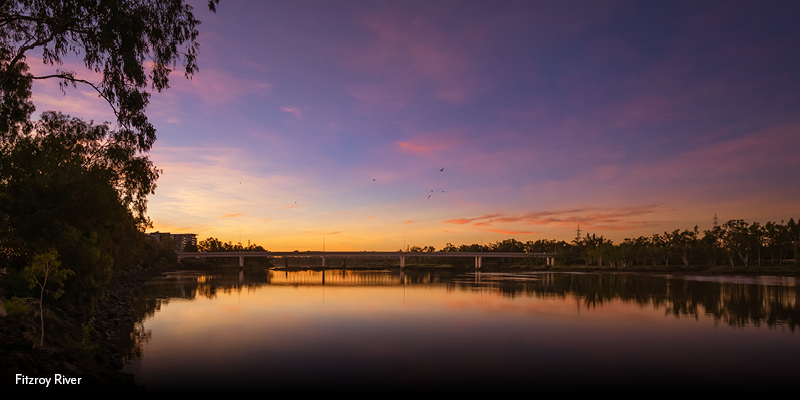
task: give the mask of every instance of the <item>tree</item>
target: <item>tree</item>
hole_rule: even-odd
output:
[[[226,251],[224,247],[224,243],[218,239],[213,237],[209,237],[208,239],[200,241],[198,245],[199,250],[205,252],[219,252]]]
[[[750,257],[750,252],[757,244],[757,238],[752,236],[749,228],[749,224],[742,220],[731,220],[722,225],[722,243],[723,247],[728,253],[729,260],[732,268],[735,267],[735,258],[737,255],[743,263],[745,267],[749,266]]]
[[[48,284],[60,285],[63,280],[75,273],[68,269],[61,269],[58,252],[52,248],[48,253],[38,254],[34,257],[32,264],[26,267],[24,271],[26,276],[30,283],[31,287],[37,286],[40,288],[39,299],[38,298],[41,329],[40,347],[44,345],[44,322],[43,301],[46,292],[56,299],[64,293],[61,289],[53,290],[48,289]]]
[[[679,254],[686,268],[690,265],[692,253],[697,244],[699,231],[698,230],[698,226],[695,226],[693,231],[685,230],[681,232],[677,229],[667,236],[671,243],[670,247]]]
[[[700,242],[703,246],[709,263],[709,267],[714,268],[716,265],[718,254],[721,250],[722,244],[723,232],[721,226],[715,226],[710,230],[704,231],[704,235]]]
[[[31,132],[0,144],[0,267],[18,272],[32,262],[31,255],[44,253],[53,247],[59,253],[61,262],[77,274],[65,284],[65,299],[88,311],[93,301],[100,297],[114,269],[130,269],[142,263],[136,252],[144,238],[142,231],[147,224],[145,196],[153,192],[158,172],[146,156],[137,155],[130,143],[118,141],[106,124],[96,125],[55,113],[44,113]]]
[[[0,114],[0,138],[7,139],[30,129],[28,119],[35,108],[31,101],[31,82],[36,79],[59,79],[62,90],[79,83],[91,86],[112,106],[120,128],[116,133],[118,140],[130,143],[136,150],[147,151],[154,144],[156,131],[145,115],[150,95],[148,87],[160,91],[169,87],[169,75],[180,63],[185,76],[189,78],[199,70],[196,61],[199,45],[197,41],[199,21],[193,16],[192,7],[179,0],[0,0]],[[27,56],[36,49],[41,49],[44,65],[61,66],[64,57],[70,54],[81,56],[87,69],[102,74],[102,82],[93,82],[79,76],[75,72],[56,68],[53,74],[37,76],[28,73]],[[219,0],[208,0],[209,9],[213,12]],[[149,64],[149,75],[144,69]]]

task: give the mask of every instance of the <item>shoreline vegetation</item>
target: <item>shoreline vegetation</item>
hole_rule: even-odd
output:
[[[787,222],[748,223],[743,220],[732,220],[700,233],[697,227],[635,238],[627,238],[617,244],[601,235],[591,234],[576,238],[571,242],[550,239],[522,242],[515,239],[509,239],[486,245],[474,244],[456,246],[449,242],[441,251],[431,246],[409,246],[405,252],[419,253],[419,257],[407,256],[405,262],[407,268],[431,267],[436,268],[468,268],[473,262],[466,258],[442,257],[442,253],[474,252],[495,253],[554,253],[554,265],[548,266],[542,258],[513,259],[484,257],[481,270],[607,271],[721,273],[763,273],[796,275],[800,273],[799,263],[800,225],[792,217]],[[199,242],[197,246],[186,246],[186,252],[267,252],[265,248],[256,244],[244,246],[210,237]],[[371,264],[363,261],[348,260],[348,268]],[[371,262],[376,266],[392,266],[391,262]],[[435,253],[438,257],[426,257],[425,253]],[[223,263],[225,259],[221,258],[210,262]]]

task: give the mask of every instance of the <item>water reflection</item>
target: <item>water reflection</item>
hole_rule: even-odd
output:
[[[710,277],[626,274],[532,273],[513,274],[383,270],[379,271],[284,271],[255,269],[211,272],[185,271],[170,273],[143,288],[137,308],[142,315],[133,332],[130,371],[151,390],[182,389],[199,384],[206,388],[258,388],[262,382],[280,388],[363,389],[410,383],[416,388],[467,385],[483,388],[493,385],[554,384],[560,382],[615,386],[623,380],[640,384],[721,385],[734,381],[755,385],[779,385],[792,381],[799,371],[800,343],[795,331],[800,314],[795,278],[757,277]]]

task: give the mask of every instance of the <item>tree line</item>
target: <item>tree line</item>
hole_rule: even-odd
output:
[[[463,244],[458,246],[448,243],[439,252],[471,252],[546,253],[555,254],[556,261],[563,265],[579,265],[617,268],[639,266],[666,267],[677,267],[704,266],[709,268],[722,267],[760,267],[766,265],[798,265],[800,238],[800,225],[792,217],[786,223],[768,222],[762,226],[759,222],[748,223],[743,220],[731,220],[700,233],[697,226],[692,229],[666,231],[662,234],[625,239],[617,244],[601,235],[587,234],[570,242],[550,239],[522,242],[515,239],[508,239],[487,244]],[[262,246],[254,244],[245,247],[241,243],[223,242],[216,238],[210,237],[198,243],[196,248],[187,247],[185,251],[228,252],[251,251],[267,251]],[[438,251],[434,246],[409,246],[405,251],[424,254]]]
[[[570,242],[545,239],[525,242],[509,239],[486,245],[474,244],[455,246],[448,242],[441,252],[510,252],[555,253],[558,260],[565,265],[605,266],[614,267],[651,266],[655,267],[702,266],[713,268],[718,266],[743,267],[760,267],[764,265],[782,265],[787,262],[797,265],[800,255],[797,250],[800,243],[800,225],[791,217],[786,223],[768,222],[763,225],[757,222],[749,224],[743,220],[732,220],[705,231],[700,235],[698,228],[679,230],[635,238],[627,238],[617,244],[609,239],[589,233]],[[427,251],[435,251],[429,247]]]

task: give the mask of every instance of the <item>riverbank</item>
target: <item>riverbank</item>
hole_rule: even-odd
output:
[[[39,317],[32,312],[14,312],[0,317],[0,376],[4,386],[8,385],[23,393],[40,390],[70,392],[74,391],[144,393],[146,389],[136,385],[132,375],[121,372],[127,352],[121,332],[126,332],[126,328],[136,323],[133,306],[134,294],[144,283],[161,273],[164,269],[151,269],[117,274],[107,288],[104,298],[96,307],[96,312],[90,321],[82,321],[77,313],[55,308],[45,310],[45,347],[38,347],[40,331]],[[51,382],[29,384],[32,380],[25,378],[43,378]],[[76,378],[70,384],[65,378]],[[56,384],[57,378],[62,384]]]

